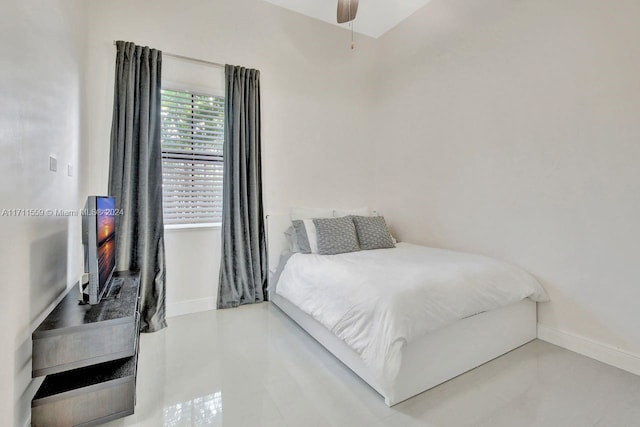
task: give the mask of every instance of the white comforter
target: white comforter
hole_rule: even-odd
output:
[[[276,293],[285,298],[318,321],[355,350],[383,384],[390,384],[398,373],[401,362],[401,350],[404,345],[429,332],[463,318],[511,304],[528,297],[535,301],[547,301],[546,293],[536,279],[517,267],[487,257],[431,248],[399,242],[396,248],[355,252],[332,256],[309,254],[294,254],[285,265],[277,284]]]

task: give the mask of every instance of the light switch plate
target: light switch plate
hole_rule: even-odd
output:
[[[53,172],[56,172],[57,170],[57,159],[54,155],[50,155],[49,160],[49,170]]]
[[[70,177],[74,176],[73,175],[73,166],[70,164],[68,164],[67,167],[67,175]]]

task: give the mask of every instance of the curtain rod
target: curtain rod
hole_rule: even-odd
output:
[[[211,61],[195,58],[176,54],[164,51],[162,51],[163,56],[167,56],[175,58],[199,63],[209,65],[225,68],[225,64],[223,64]],[[116,41],[114,40],[112,45],[116,45]]]

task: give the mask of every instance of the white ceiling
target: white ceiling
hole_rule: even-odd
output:
[[[359,0],[358,12],[355,20],[354,30],[359,33],[367,35],[375,38],[379,37],[405,19],[431,0]],[[263,0],[268,2],[294,11],[341,27],[348,28],[348,24],[336,24],[337,0]]]

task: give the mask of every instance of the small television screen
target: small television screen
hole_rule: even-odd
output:
[[[97,304],[100,300],[108,287],[115,268],[116,236],[116,215],[115,198],[103,196],[89,196],[87,200],[83,214],[83,230],[82,237],[84,249],[84,257],[85,271],[88,275],[88,282],[86,286],[83,285],[83,300],[92,304]]]
[[[115,199],[108,197],[98,197],[96,201],[96,220],[96,234],[99,277],[98,291],[101,295],[108,284],[115,266]]]

